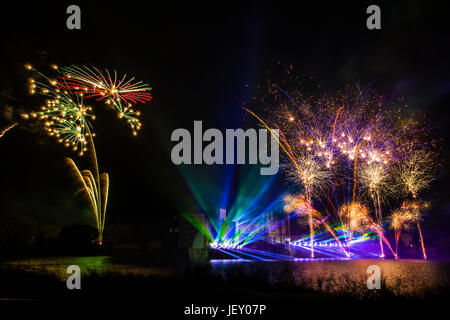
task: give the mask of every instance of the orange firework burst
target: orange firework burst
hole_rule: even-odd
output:
[[[416,224],[419,232],[424,258],[426,258],[425,248],[421,231],[420,226],[421,216],[421,212],[425,209],[429,207],[429,205],[427,202],[415,201],[404,201],[400,209],[393,212],[391,218],[391,224],[394,230],[396,245],[395,250],[396,248],[395,256],[397,259],[398,255],[398,242],[402,229],[406,229],[410,228],[412,224]]]
[[[367,231],[373,224],[372,220],[370,219],[367,207],[360,203],[354,202],[342,206],[339,211],[339,214],[343,220],[350,232],[356,232],[363,233]]]
[[[311,215],[318,217],[319,215],[318,211],[313,208],[311,204],[307,201],[306,197],[304,194],[300,194],[296,195],[288,194],[283,197],[283,202],[285,203],[284,210],[286,212],[294,212],[299,216],[301,217]]]

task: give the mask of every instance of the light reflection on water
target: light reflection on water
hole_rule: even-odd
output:
[[[449,287],[450,283],[449,271],[450,263],[446,262],[415,260],[394,260],[368,259],[356,260],[323,258],[309,259],[294,261],[276,261],[272,262],[225,260],[211,260],[213,270],[225,278],[236,269],[247,275],[262,273],[272,282],[276,282],[287,275],[291,276],[296,285],[330,293],[346,292],[358,295],[363,295],[367,293],[367,268],[371,265],[376,265],[380,267],[381,273],[382,287],[395,295],[421,295]]]
[[[97,274],[108,273],[112,273],[124,275],[149,276],[169,276],[172,274],[171,270],[164,268],[150,267],[133,264],[120,263],[114,262],[110,256],[91,256],[87,257],[59,257],[22,259],[6,262],[0,265],[9,268],[16,268],[29,271],[39,271],[41,270],[55,275],[62,280],[66,280],[68,276],[67,271],[67,267],[71,265],[75,265],[79,266],[83,275],[89,275],[93,273]]]

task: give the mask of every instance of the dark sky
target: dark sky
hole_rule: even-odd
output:
[[[321,1],[296,2],[236,1],[166,3],[146,1],[136,2],[78,2],[82,12],[82,30],[66,30],[66,7],[73,2],[63,2],[56,4],[35,3],[28,5],[20,3],[1,9],[1,108],[10,105],[17,109],[29,109],[34,100],[29,97],[25,86],[28,76],[22,65],[28,62],[45,71],[49,64],[84,64],[117,70],[149,83],[153,88],[154,101],[142,106],[144,130],[137,139],[131,136],[126,126],[117,121],[114,114],[104,113],[105,120],[96,122],[97,148],[102,169],[111,174],[111,195],[108,216],[112,224],[156,221],[171,212],[176,212],[190,196],[179,169],[170,163],[170,133],[178,127],[191,128],[194,120],[202,120],[207,127],[232,128],[242,126],[243,113],[239,107],[257,84],[265,81],[271,65],[279,61],[283,64],[293,64],[300,75],[314,76],[325,90],[331,93],[349,83],[372,83],[388,96],[405,96],[410,104],[426,110],[439,135],[448,138],[450,73],[448,8],[441,3],[428,1],[378,2],[382,11],[382,30],[369,31],[365,26],[367,6],[373,2],[335,2],[331,5]],[[82,204],[71,200],[73,191],[63,160],[68,154],[53,141],[30,129],[28,124],[22,124],[0,140],[2,177],[0,181],[0,212],[13,212],[53,223],[78,221],[77,213]],[[442,198],[450,191],[446,184],[448,172],[443,168],[443,176],[433,189],[437,198]],[[437,221],[450,211],[449,203],[440,200],[433,219]],[[0,119],[2,126],[8,124],[8,119]]]

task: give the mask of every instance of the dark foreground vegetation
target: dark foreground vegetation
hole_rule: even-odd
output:
[[[230,270],[226,275],[214,273],[207,264],[184,269],[171,276],[138,276],[130,274],[109,272],[101,273],[92,272],[82,277],[82,290],[68,290],[65,281],[46,271],[26,269],[19,267],[13,269],[4,267],[0,271],[0,303],[12,306],[26,305],[39,307],[44,305],[56,307],[89,305],[95,313],[113,313],[117,310],[147,310],[152,313],[163,313],[174,318],[184,318],[184,308],[193,304],[199,306],[220,306],[227,309],[229,304],[267,304],[267,309],[263,318],[274,318],[308,312],[317,313],[318,316],[333,315],[343,312],[383,312],[387,311],[405,315],[421,308],[443,308],[450,294],[450,288],[446,286],[423,292],[419,295],[399,295],[387,288],[383,281],[381,290],[369,290],[349,278],[339,280],[343,289],[336,291],[331,278],[318,279],[319,283],[324,283],[320,290],[310,289],[306,283],[297,283],[287,268],[282,270],[274,281],[263,270],[255,271],[252,275],[244,274],[239,267]]]

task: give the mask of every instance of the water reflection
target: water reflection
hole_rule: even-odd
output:
[[[1,264],[0,267],[19,269],[33,272],[34,271],[44,271],[55,275],[59,278],[63,280],[67,279],[67,267],[71,265],[76,265],[80,267],[83,275],[89,275],[93,273],[100,275],[104,273],[113,273],[123,275],[148,276],[172,276],[172,269],[145,266],[136,264],[119,263],[109,256],[90,256],[88,257],[60,257],[38,258],[23,259],[6,262]]]
[[[359,295],[367,294],[367,268],[371,265],[378,265],[381,270],[382,287],[395,295],[421,295],[446,288],[450,285],[449,272],[450,263],[444,262],[417,260],[358,260],[323,258],[309,259],[305,258],[294,261],[277,261],[271,262],[224,260],[220,261],[216,260],[210,261],[214,272],[220,274],[225,278],[230,274],[235,274],[238,267],[240,273],[249,276],[260,273],[265,275],[272,282],[283,281],[285,277],[294,282],[295,285],[329,293],[340,293],[344,292]]]

